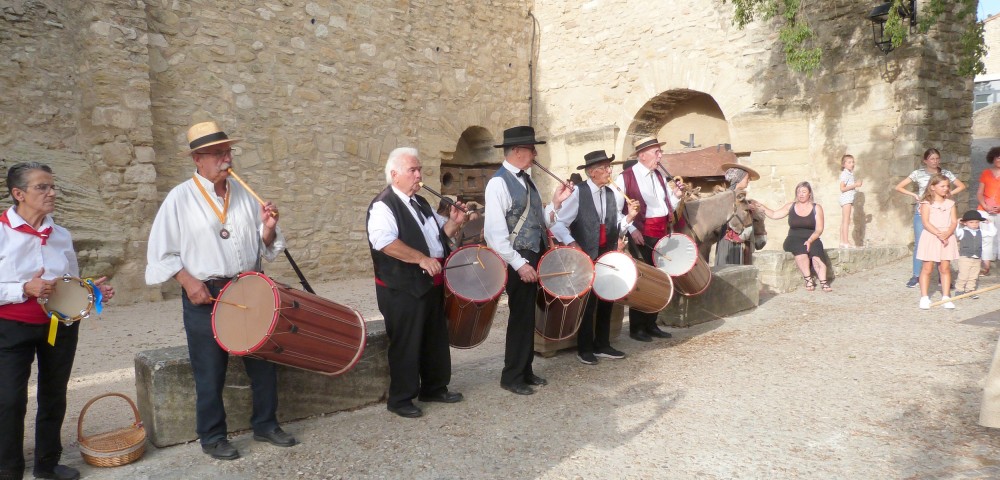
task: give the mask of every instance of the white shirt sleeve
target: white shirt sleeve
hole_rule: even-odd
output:
[[[180,255],[181,233],[179,205],[176,201],[176,192],[172,190],[165,199],[153,221],[147,245],[147,264],[145,272],[145,280],[148,286],[162,283],[168,280],[178,273],[183,267]]]
[[[380,201],[373,203],[370,211],[370,215],[368,223],[368,238],[375,250],[380,251],[398,238],[398,231],[393,213],[385,203]]]
[[[561,208],[557,214],[556,222],[551,225],[550,230],[555,238],[560,242],[567,245],[575,241],[570,231],[569,227],[576,219],[579,212],[579,192],[581,188],[589,188],[588,184],[584,183],[577,186],[571,194],[563,203]]]
[[[484,236],[488,246],[492,249],[509,265],[515,270],[528,263],[525,259],[513,249],[510,239],[505,214],[512,204],[512,200],[503,179],[498,177],[493,177],[488,181],[485,192]]]

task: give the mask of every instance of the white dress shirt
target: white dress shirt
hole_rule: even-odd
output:
[[[40,270],[44,268],[43,279],[49,280],[61,277],[66,274],[79,278],[79,267],[69,231],[62,227],[54,224],[51,214],[45,217],[40,230],[53,227],[45,246],[41,246],[41,237],[13,230],[20,225],[27,225],[24,219],[17,214],[13,206],[6,211],[10,227],[0,224],[0,304],[13,304],[25,302],[27,298],[23,293],[23,284],[31,279]]]
[[[992,223],[986,222],[980,222],[979,229],[984,240],[993,237],[997,234],[997,228]],[[971,234],[973,230],[964,226],[959,226],[955,232],[955,236],[959,241],[963,238],[967,231]]]
[[[575,241],[571,234],[569,226],[577,219],[579,211],[579,192],[582,185],[578,185],[555,213],[555,221],[549,226],[554,237],[563,244],[568,244]],[[612,215],[616,218],[620,229],[624,230],[631,223],[626,221],[626,216],[621,214],[621,210],[617,209],[612,212],[605,212],[606,207],[605,192],[615,197],[615,205],[619,205],[620,194],[612,190],[610,186],[604,189],[596,185],[589,177],[585,184],[590,190],[600,223],[604,224],[608,214]],[[553,207],[551,203],[546,209],[546,219],[552,218]]]
[[[285,240],[280,230],[276,228],[274,241],[269,248],[262,242],[263,228],[259,204],[241,185],[227,179],[230,201],[225,225],[221,224],[217,215],[194,182],[199,182],[221,212],[224,205],[224,197],[217,196],[211,182],[196,173],[193,178],[178,185],[168,193],[153,222],[148,243],[145,279],[148,285],[159,284],[173,277],[183,268],[194,277],[202,281],[214,278],[227,278],[255,269],[258,255],[271,262],[285,247]],[[230,238],[222,239],[219,233],[223,227],[230,232]]]
[[[510,233],[506,221],[506,212],[511,208],[513,201],[505,181],[499,177],[492,177],[486,185],[485,196],[484,236],[488,246],[492,249],[509,265],[515,270],[528,263],[524,258],[513,249],[509,236]],[[518,182],[527,189],[525,182],[522,178],[516,176],[521,170],[504,160],[501,166],[513,174]],[[530,177],[531,172],[530,168],[525,170]]]
[[[390,208],[383,201],[372,203],[368,224],[368,238],[375,250],[380,251],[399,237],[397,222]],[[421,215],[410,203],[411,197],[392,186],[393,193],[399,197],[421,229],[423,235],[428,247],[430,257],[437,258],[444,258],[444,248],[441,244],[439,230],[445,223],[435,215],[430,218],[424,217],[422,222]],[[407,245],[412,248],[416,246]]]
[[[675,211],[681,199],[673,194],[673,189],[669,188],[665,191],[655,173],[647,168],[641,163],[636,163],[632,168],[641,194],[646,207],[644,218],[650,218],[663,217],[669,214],[664,198],[669,199],[671,209]],[[615,182],[622,189],[626,188],[622,172],[616,177]],[[619,212],[624,207],[624,198],[616,196]],[[663,176],[664,185],[669,185],[672,179]],[[630,225],[626,228],[631,232],[635,230],[634,226]]]

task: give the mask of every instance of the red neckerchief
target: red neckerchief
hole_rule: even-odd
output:
[[[12,227],[6,210],[0,216],[0,223],[1,223],[17,231],[39,237],[43,246],[47,244],[47,240],[53,230],[51,226],[46,228],[41,231],[37,231],[29,225],[25,224],[22,224],[16,227]]]

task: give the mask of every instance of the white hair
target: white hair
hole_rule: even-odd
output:
[[[419,158],[418,150],[416,148],[408,147],[400,147],[391,151],[388,157],[385,168],[385,176],[387,184],[392,184],[392,177],[391,173],[394,171],[401,173],[398,169],[400,168],[400,160],[405,157]]]

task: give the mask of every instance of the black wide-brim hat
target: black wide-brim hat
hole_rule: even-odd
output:
[[[978,210],[970,210],[965,212],[961,218],[961,221],[965,222],[966,221],[984,221],[985,219]]]
[[[535,138],[535,132],[532,126],[518,126],[504,130],[503,144],[495,145],[494,148],[500,148],[517,146],[545,144],[545,141],[537,141]]]
[[[614,154],[609,158],[607,155],[605,150],[598,150],[585,154],[585,164],[577,167],[577,170],[582,170],[599,163],[612,161],[616,158]]]

